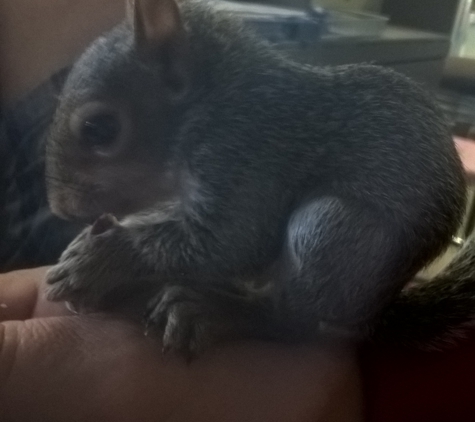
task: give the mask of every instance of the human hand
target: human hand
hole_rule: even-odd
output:
[[[159,340],[144,336],[142,327],[120,318],[105,314],[73,315],[61,304],[47,302],[43,297],[43,280],[46,268],[0,275],[0,421],[5,422],[30,421],[111,421],[236,422],[271,421],[275,422],[316,421],[349,422],[361,420],[361,403],[358,372],[352,352],[329,346],[297,347],[278,346],[259,343],[231,344],[209,352],[188,365],[180,356],[161,356]]]

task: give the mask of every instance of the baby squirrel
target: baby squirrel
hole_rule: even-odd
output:
[[[70,301],[77,309],[103,309],[112,301],[141,295],[149,298],[146,316],[149,325],[163,332],[164,347],[193,355],[217,339],[233,337],[295,342],[313,341],[327,335],[362,339],[380,326],[381,315],[392,315],[386,309],[407,282],[446,247],[460,223],[465,203],[465,182],[462,167],[443,116],[429,96],[417,84],[391,70],[369,65],[317,68],[293,63],[257,39],[232,17],[202,1],[140,0],[128,4],[127,20],[95,41],[79,59],[67,79],[46,146],[48,198],[53,212],[63,217],[92,223],[71,244],[48,274],[48,299]]]

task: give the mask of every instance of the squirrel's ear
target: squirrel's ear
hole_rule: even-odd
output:
[[[183,37],[183,31],[184,31],[179,8],[175,0],[127,0],[127,19],[132,26],[134,31],[135,42],[141,47],[157,47],[161,45],[176,41]]]
[[[175,0],[128,0],[127,19],[133,28],[135,41],[137,48],[146,54],[150,54],[158,60],[162,62],[164,71],[163,75],[165,84],[172,98],[179,100],[189,91],[191,78],[187,39],[179,8]]]

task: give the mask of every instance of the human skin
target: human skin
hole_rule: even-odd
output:
[[[362,401],[358,366],[353,351],[339,345],[318,345],[297,347],[251,342],[229,344],[212,349],[189,364],[182,357],[174,355],[162,356],[159,338],[144,335],[143,327],[118,316],[98,314],[88,315],[74,315],[62,304],[53,304],[44,300],[42,292],[45,268],[0,274],[0,420],[4,422],[31,421],[114,421],[233,422],[253,421],[294,422],[350,422],[362,420]]]

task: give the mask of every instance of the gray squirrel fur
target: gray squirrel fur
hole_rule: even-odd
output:
[[[394,71],[366,64],[321,69],[297,64],[273,51],[226,14],[201,1],[140,0],[129,4],[127,20],[94,42],[75,64],[66,82],[47,143],[46,160],[48,195],[52,211],[61,216],[95,223],[74,240],[48,274],[50,300],[67,300],[80,309],[102,309],[114,300],[144,295],[148,298],[147,324],[164,332],[164,347],[195,354],[209,343],[227,337],[267,339],[288,342],[314,341],[327,334],[359,339],[384,326],[380,316],[392,314],[386,309],[410,279],[446,247],[461,221],[465,202],[465,182],[462,167],[444,118],[430,97],[415,83]]]

